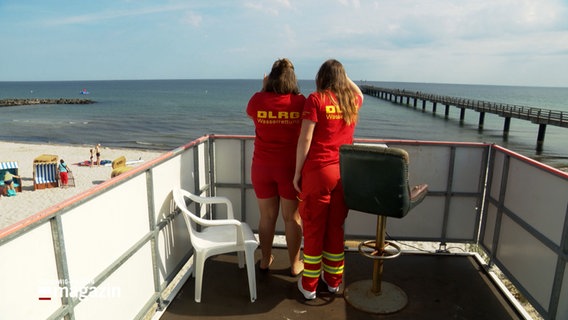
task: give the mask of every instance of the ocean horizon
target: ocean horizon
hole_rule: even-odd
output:
[[[20,98],[84,98],[94,100],[95,104],[79,105],[39,105],[0,107],[0,141],[51,144],[92,145],[98,143],[110,147],[168,151],[207,134],[254,135],[254,125],[244,112],[249,98],[261,88],[262,80],[211,79],[207,80],[107,80],[85,81],[32,81],[0,82],[0,99]],[[463,126],[459,124],[459,109],[451,106],[449,119],[445,120],[443,110],[433,114],[431,104],[427,104],[426,112],[366,95],[354,137],[417,140],[481,142],[498,144],[526,156],[558,168],[568,168],[568,129],[548,125],[542,152],[536,153],[537,125],[524,120],[512,119],[508,139],[503,138],[503,118],[487,113],[483,129],[477,129],[479,113],[467,109]],[[568,88],[556,87],[534,87],[365,81],[355,81],[360,84],[422,92],[568,112]],[[314,80],[299,80],[301,92],[306,96],[316,88]]]

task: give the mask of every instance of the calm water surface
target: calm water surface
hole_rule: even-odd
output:
[[[205,134],[255,134],[253,125],[246,115],[245,110],[249,97],[261,87],[260,80],[163,80],[32,82],[0,82],[0,98],[87,98],[95,100],[96,104],[82,105],[43,105],[0,108],[0,140],[20,142],[77,144],[88,145],[100,143],[106,146],[166,150],[171,150]],[[502,138],[503,118],[487,114],[483,132],[477,130],[478,114],[467,110],[464,126],[459,126],[459,108],[450,108],[450,119],[445,120],[443,110],[433,116],[431,105],[427,105],[427,112],[398,105],[372,97],[366,96],[356,134],[359,138],[388,138],[422,140],[490,142],[498,144],[525,155],[556,167],[568,167],[568,128],[547,127],[544,150],[540,155],[535,152],[538,125],[525,121],[512,119],[509,137],[506,141]],[[387,82],[366,82],[366,84],[474,99],[559,110],[568,112],[568,88],[518,87],[500,86]],[[302,92],[307,95],[316,88],[313,80],[301,80],[300,84]],[[89,95],[79,94],[84,89],[88,91]]]

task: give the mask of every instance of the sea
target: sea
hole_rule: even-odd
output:
[[[219,79],[215,80],[135,80],[77,81],[0,82],[0,99],[17,98],[85,98],[93,100],[94,104],[74,105],[39,105],[0,107],[0,140],[44,144],[101,145],[109,147],[154,150],[171,150],[206,134],[223,134],[254,135],[254,125],[244,112],[249,98],[261,88],[262,80]],[[479,114],[467,109],[464,123],[460,125],[458,108],[451,107],[448,119],[444,117],[444,108],[439,107],[436,114],[432,113],[432,105],[428,104],[424,113],[420,105],[417,109],[366,95],[355,136],[361,138],[377,138],[446,141],[457,141],[494,143],[546,164],[565,170],[568,166],[568,128],[547,126],[542,153],[536,151],[538,125],[524,120],[512,119],[508,138],[503,137],[504,118],[486,113],[483,131],[478,129]],[[568,112],[568,88],[423,83],[390,82],[360,80],[359,84],[414,91]],[[315,90],[315,80],[300,80],[299,84],[303,94],[307,95]]]

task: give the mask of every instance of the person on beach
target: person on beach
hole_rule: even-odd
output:
[[[89,163],[91,168],[93,165],[93,161],[94,155],[92,147],[90,150],[90,158]]]
[[[99,144],[97,144],[95,148],[96,162],[98,167],[99,165],[100,167],[100,155],[101,157],[100,149],[101,145]]]
[[[61,187],[67,187],[68,183],[68,172],[70,172],[70,171],[67,165],[63,159],[61,159],[59,165],[58,164],[58,169],[60,177],[61,183]]]
[[[316,91],[308,96],[303,110],[301,131],[297,147],[295,173],[293,182],[300,201],[299,210],[303,225],[304,247],[304,270],[302,276],[298,281],[298,289],[307,300],[316,299],[316,290],[320,276],[330,292],[337,293],[342,280],[344,264],[344,232],[343,225],[348,213],[348,208],[345,204],[340,176],[339,147],[344,144],[352,144],[354,131],[358,118],[358,112],[363,102],[363,94],[357,85],[348,77],[342,64],[338,60],[330,59],[322,64],[316,76]]]
[[[3,178],[4,186],[5,186],[3,191],[5,195],[10,196],[15,196],[16,192],[14,186],[14,179],[20,179],[20,176],[12,174],[11,172],[7,171],[6,171]]]
[[[294,173],[295,152],[301,124],[300,116],[306,98],[301,94],[298,86],[293,64],[287,59],[279,59],[273,63],[270,75],[264,76],[262,90],[256,93],[250,98],[246,110],[247,114],[253,120],[255,127],[255,137],[253,158],[251,168],[251,178],[260,211],[259,230],[260,247],[262,256],[259,265],[260,272],[267,272],[273,260],[272,249],[276,223],[281,209],[285,229],[285,235],[291,268],[290,273],[294,277],[300,274],[303,269],[303,264],[300,258],[300,249],[302,237],[301,221],[297,210],[298,204],[292,180]]]

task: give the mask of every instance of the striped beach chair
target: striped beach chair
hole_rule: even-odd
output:
[[[11,161],[7,162],[0,162],[0,190],[2,190],[3,192],[4,187],[4,183],[3,178],[5,174],[7,171],[14,175],[18,175],[19,177],[19,170],[18,163],[15,161]],[[22,192],[21,179],[15,178],[14,177],[13,185],[16,192]]]
[[[34,185],[34,190],[58,187],[58,176],[57,172],[58,162],[58,156],[54,155],[48,155],[44,154],[34,159],[33,167]]]

